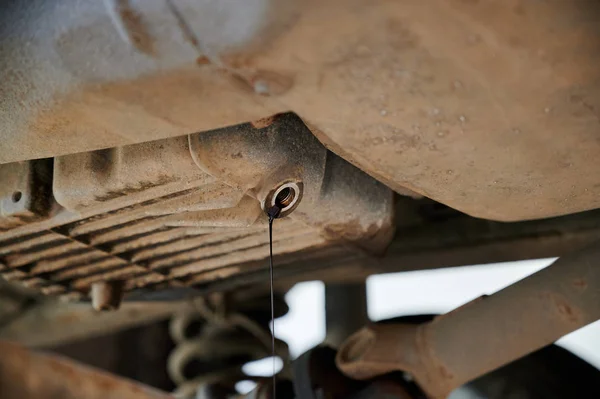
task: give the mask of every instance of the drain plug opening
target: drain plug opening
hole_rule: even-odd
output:
[[[299,203],[302,195],[302,183],[290,182],[282,184],[270,193],[265,204],[270,208],[274,206],[280,209],[280,211],[277,217],[282,217],[286,216],[294,210]]]
[[[286,187],[280,191],[276,196],[275,201],[275,205],[276,205],[281,209],[283,209],[288,206],[292,203],[295,197],[295,192],[292,188],[288,187]]]

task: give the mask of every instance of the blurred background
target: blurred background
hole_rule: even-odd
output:
[[[539,260],[373,275],[366,282],[367,309],[370,320],[375,322],[400,316],[413,315],[442,314],[482,295],[491,294],[549,265],[554,259]],[[173,328],[175,318],[169,320],[160,320],[123,331],[51,347],[51,350],[81,361],[168,391],[176,391],[184,397],[191,395],[198,375],[209,375],[219,368],[215,363],[200,364],[190,360],[182,367],[181,354],[188,343],[174,339]],[[324,282],[312,281],[297,284],[285,294],[285,302],[289,308],[279,312],[284,315],[275,321],[275,332],[279,342],[286,342],[289,349],[289,361],[326,340],[326,288]],[[596,322],[561,339],[556,343],[600,370],[600,322]],[[255,357],[262,359],[254,361],[248,356],[234,359],[243,365],[243,373],[250,378],[272,376],[274,359],[264,352]],[[183,332],[188,335],[193,343],[203,326],[190,321]],[[240,378],[235,386],[239,393],[249,392],[256,385],[252,380]],[[457,393],[452,399],[481,397],[472,394],[461,396]],[[281,370],[283,362],[277,357],[275,363],[277,373]],[[234,335],[232,343],[240,342],[238,336]],[[282,301],[278,301],[276,306],[286,306]],[[264,325],[268,324],[268,313],[265,320]],[[179,371],[173,371],[173,367],[180,367]],[[219,332],[221,337],[229,333]]]
[[[489,295],[551,264],[556,259],[541,259],[535,260],[419,271],[374,275],[367,279],[367,302],[369,318],[373,321],[377,321],[407,315],[440,314],[445,313],[482,295]],[[290,307],[290,312],[275,322],[276,335],[288,343],[292,356],[296,357],[323,341],[326,335],[325,318],[325,285],[318,281],[299,283],[286,294],[286,301]],[[575,354],[600,370],[600,321],[585,327],[562,338],[557,344]],[[271,375],[272,359],[265,359],[246,365],[249,374],[260,375]],[[240,385],[241,390],[249,390],[254,384],[247,382]]]

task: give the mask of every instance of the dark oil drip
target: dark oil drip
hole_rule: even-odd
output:
[[[273,399],[276,399],[276,375],[275,371],[276,367],[275,346],[275,331],[274,308],[274,279],[273,256],[273,238],[272,240],[273,222],[280,212],[280,208],[275,205],[268,210],[267,214],[269,218],[269,261],[270,283],[270,296],[271,316],[272,330],[271,335],[272,343],[273,373]]]

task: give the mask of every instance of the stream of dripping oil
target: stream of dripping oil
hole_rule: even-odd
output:
[[[273,256],[273,241],[272,237],[273,229],[273,222],[280,212],[280,208],[275,205],[268,210],[267,213],[269,220],[269,263],[270,285],[270,296],[271,318],[271,323],[272,327],[271,332],[272,356],[273,362],[273,399],[276,399],[276,375],[275,330],[274,295],[274,279]]]

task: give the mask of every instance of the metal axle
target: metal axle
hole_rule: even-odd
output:
[[[338,367],[351,378],[365,379],[397,370],[411,373],[419,385],[433,398],[444,398],[453,390],[461,385],[553,342],[567,334],[600,319],[600,244],[596,244],[580,252],[561,258],[546,268],[490,296],[477,299],[428,323],[417,325],[392,324],[388,325],[372,325],[364,328],[349,338],[340,349],[337,358]]]

